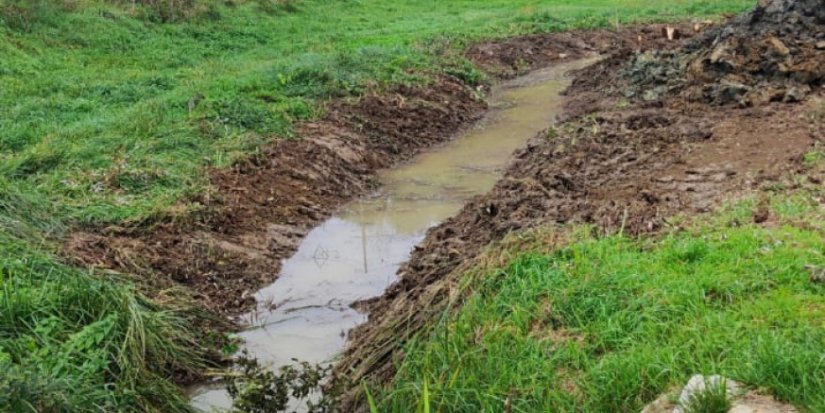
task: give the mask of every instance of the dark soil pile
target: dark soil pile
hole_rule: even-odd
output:
[[[465,269],[487,246],[512,232],[538,226],[586,223],[605,233],[621,231],[632,236],[652,232],[668,225],[673,215],[707,212],[726,199],[767,186],[805,168],[800,158],[815,145],[825,144],[825,123],[818,104],[799,100],[825,97],[822,88],[823,52],[815,47],[822,32],[822,1],[801,0],[795,3],[778,1],[758,6],[755,11],[690,39],[669,43],[662,35],[654,41],[626,42],[603,61],[578,73],[568,93],[567,113],[563,123],[534,138],[517,154],[506,173],[491,192],[468,203],[460,213],[432,230],[399,272],[401,279],[382,297],[362,304],[370,313],[370,321],[352,333],[350,349],[336,369],[341,381],[386,383],[391,380],[405,342],[411,335],[425,331],[454,298]],[[734,100],[721,99],[733,75],[747,89]],[[345,395],[340,411],[357,411],[362,401],[358,389]],[[774,45],[770,38],[782,39],[790,53],[766,58],[763,52]],[[756,99],[767,90],[783,90],[781,99]],[[729,56],[733,66],[721,65],[714,56]],[[795,88],[803,91],[797,99],[785,98]],[[511,58],[506,55],[500,60],[509,71]],[[553,41],[533,36],[537,46]]]
[[[625,95],[649,101],[655,100],[667,93],[678,89],[687,101],[699,101],[717,105],[737,104],[741,106],[752,106],[774,101],[799,102],[825,84],[825,0],[774,0],[761,2],[754,10],[735,19],[728,24],[708,31],[694,41],[688,43],[681,53],[652,52],[638,55],[624,73],[631,81]]]

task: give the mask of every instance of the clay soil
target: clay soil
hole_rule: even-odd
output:
[[[491,192],[468,203],[459,214],[431,230],[399,272],[400,279],[385,295],[360,305],[371,314],[369,322],[351,333],[351,344],[336,372],[342,382],[389,382],[403,353],[402,346],[411,335],[424,331],[455,297],[458,284],[470,264],[489,245],[516,231],[546,225],[589,224],[602,233],[647,234],[672,225],[674,215],[707,213],[727,199],[763,190],[805,175],[803,155],[825,143],[825,116],[822,104],[825,93],[825,17],[820,0],[763,2],[756,10],[717,27],[679,26],[680,40],[668,41],[658,28],[649,28],[635,39],[627,39],[601,62],[579,72],[567,93],[566,112],[559,124],[533,138],[514,158],[503,177]],[[524,50],[532,51],[527,56],[541,55],[545,49],[557,53],[554,36],[533,36],[475,47],[469,55],[501,73],[511,73]],[[356,390],[344,397],[342,411],[358,411],[359,401]],[[753,221],[764,222],[770,218],[756,210]],[[820,177],[810,176],[812,183],[821,184]]]

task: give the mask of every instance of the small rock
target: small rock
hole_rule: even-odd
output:
[[[810,91],[810,87],[801,87],[793,86],[787,90],[783,99],[783,102],[787,103],[791,103],[803,101],[807,95]]]
[[[775,37],[771,36],[768,41],[778,54],[782,56],[787,56],[790,54],[790,50],[782,41]]]
[[[820,41],[816,43],[815,48],[821,50],[825,50],[825,41]]]
[[[698,392],[705,391],[707,385],[714,386],[720,386],[724,380],[728,397],[732,403],[732,407],[727,413],[799,413],[795,407],[789,404],[779,402],[772,397],[759,394],[754,391],[745,392],[744,387],[741,383],[726,379],[718,375],[708,376],[694,375],[681,392],[677,403],[673,403],[669,393],[664,394],[646,406],[641,413],[685,413],[684,408]]]
[[[717,375],[706,377],[702,375],[694,375],[688,382],[680,394],[678,401],[678,406],[674,409],[673,413],[685,413],[684,406],[687,406],[697,393],[704,392],[709,386],[712,388],[720,386],[724,384],[728,398],[734,398],[741,393],[742,385],[734,381],[725,379],[724,377]]]
[[[805,268],[809,271],[810,275],[810,281],[814,283],[825,283],[825,269],[817,266],[811,265],[806,265]]]

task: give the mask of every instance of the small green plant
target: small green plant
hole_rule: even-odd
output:
[[[485,74],[478,69],[470,61],[464,61],[445,68],[445,73],[459,79],[468,85],[473,86],[481,85],[486,79]]]
[[[804,154],[803,159],[805,165],[809,167],[813,167],[819,165],[825,158],[825,151],[819,150],[813,150]]]
[[[305,401],[312,394],[320,394],[322,382],[327,376],[331,367],[315,366],[303,361],[295,366],[286,366],[275,372],[264,367],[245,351],[237,358],[235,363],[239,371],[229,375],[227,382],[227,390],[233,401],[233,410],[240,413],[275,413],[284,411],[289,407],[291,401]],[[329,408],[329,400],[322,397],[317,401],[307,400],[308,411],[315,413],[326,412]]]
[[[732,404],[728,397],[727,382],[724,379],[718,382],[706,381],[704,389],[693,394],[684,407],[684,413],[726,413],[732,408]]]

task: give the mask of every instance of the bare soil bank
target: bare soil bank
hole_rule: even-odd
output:
[[[429,88],[399,88],[386,95],[366,95],[354,104],[334,102],[324,120],[298,125],[298,139],[277,140],[259,156],[240,162],[230,169],[212,171],[210,177],[212,192],[199,201],[206,205],[206,213],[188,221],[162,223],[150,228],[108,228],[74,233],[65,245],[66,253],[81,263],[154,277],[168,277],[194,291],[199,302],[211,310],[230,315],[249,310],[254,303],[253,293],[278,276],[281,260],[293,254],[305,234],[344,202],[369,190],[373,185],[374,172],[411,156],[423,149],[443,141],[481,116],[486,106],[484,102],[475,98],[471,90],[453,78],[443,77]]]
[[[350,348],[335,371],[342,381],[384,383],[391,379],[407,338],[425,330],[457,293],[458,283],[468,265],[486,246],[509,233],[536,226],[587,222],[608,233],[620,230],[633,235],[648,233],[668,225],[668,218],[678,214],[707,212],[724,199],[758,189],[805,169],[802,156],[825,140],[825,123],[809,100],[824,98],[825,18],[821,0],[763,2],[752,12],[692,38],[668,43],[658,29],[647,30],[648,37],[619,40],[608,59],[580,72],[569,91],[565,121],[537,136],[516,154],[504,177],[491,192],[472,201],[456,216],[429,231],[427,237],[399,272],[401,278],[384,296],[361,304],[371,314],[369,322],[352,332]],[[469,53],[483,64],[511,74],[522,55],[540,56],[544,50],[558,51],[554,36],[532,36],[478,46]],[[356,411],[361,400],[357,389],[345,397],[340,411]],[[690,35],[693,27],[680,27],[679,33]],[[760,223],[768,218],[756,212],[753,219]]]

